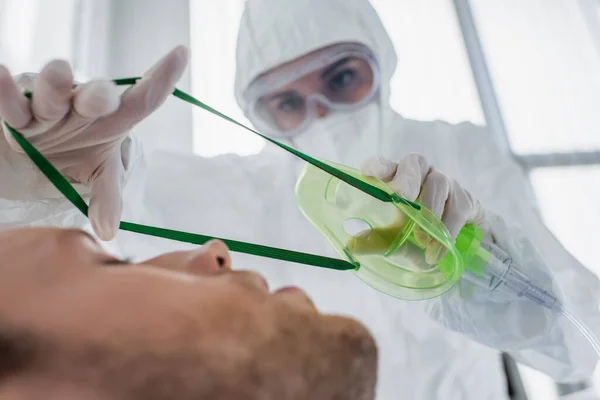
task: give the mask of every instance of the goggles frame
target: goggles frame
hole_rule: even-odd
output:
[[[315,111],[318,103],[335,112],[350,112],[360,108],[369,103],[373,100],[380,87],[380,72],[379,65],[373,53],[365,45],[349,43],[332,47],[329,51],[301,66],[281,74],[265,74],[255,79],[250,85],[245,96],[247,101],[244,114],[259,130],[272,137],[283,138],[291,138],[296,136],[306,129],[313,121],[317,117]],[[306,113],[303,121],[295,128],[284,131],[277,128],[262,115],[258,104],[264,96],[300,78],[348,57],[355,57],[366,61],[370,68],[373,76],[371,88],[368,94],[355,103],[346,103],[334,102],[321,93],[315,92],[305,97]]]

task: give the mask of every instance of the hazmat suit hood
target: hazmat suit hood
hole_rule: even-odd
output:
[[[247,106],[246,92],[250,84],[259,76],[276,67],[319,49],[340,43],[357,43],[365,46],[372,51],[378,63],[381,81],[377,102],[355,113],[354,119],[347,114],[341,114],[323,119],[324,127],[320,122],[291,141],[294,146],[312,155],[352,165],[375,153],[381,141],[382,132],[392,119],[394,114],[389,106],[390,82],[397,63],[397,57],[392,42],[379,17],[368,0],[300,0],[292,1],[270,0],[247,0],[240,24],[237,43],[236,57],[235,95],[239,106],[246,112]],[[323,132],[332,128],[341,133],[325,138]],[[331,153],[319,154],[324,148],[330,148]],[[354,136],[346,134],[349,130],[356,130]]]

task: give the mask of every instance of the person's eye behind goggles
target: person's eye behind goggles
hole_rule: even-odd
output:
[[[347,45],[321,54],[299,66],[292,63],[279,68],[258,78],[250,85],[246,96],[247,100],[246,116],[262,131],[274,137],[292,137],[306,129],[314,118],[324,116],[331,111],[339,111],[346,112],[356,110],[374,99],[380,85],[379,68],[374,56],[367,48],[361,45]]]

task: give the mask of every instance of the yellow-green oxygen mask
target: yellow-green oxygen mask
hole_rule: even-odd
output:
[[[461,277],[465,268],[463,256],[472,262],[471,268],[483,267],[488,261],[489,253],[479,250],[479,257],[475,257],[484,232],[470,225],[461,231],[456,246],[443,223],[427,209],[404,201],[383,202],[312,165],[307,164],[296,185],[297,204],[305,216],[328,240],[341,257],[356,265],[355,274],[368,284],[378,290],[398,298],[409,300],[420,300],[439,296],[451,288]],[[420,229],[446,248],[445,256],[436,264],[432,266],[425,261],[424,247],[415,240],[415,231]],[[379,179],[362,176],[359,171],[342,165],[327,163],[390,194],[395,192]]]

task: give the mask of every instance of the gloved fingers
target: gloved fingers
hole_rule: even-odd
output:
[[[450,194],[447,206],[442,217],[442,221],[446,227],[452,239],[455,240],[461,229],[465,226],[469,219],[470,210],[457,204],[456,197],[456,190],[452,190]]]
[[[470,201],[472,205],[471,209],[473,210],[472,215],[468,217],[467,223],[472,224],[481,228],[485,230],[486,228],[486,216],[484,208],[481,205],[478,200],[474,199],[473,200],[469,194]]]
[[[410,154],[398,162],[395,174],[389,182],[389,186],[397,193],[410,201],[414,201],[421,198],[420,196],[422,191],[421,187],[426,181],[431,169],[429,164],[423,156],[418,154]],[[413,231],[414,236],[418,244],[422,246],[427,246],[431,240],[431,237],[419,227],[415,227]]]
[[[43,132],[49,129],[65,117],[71,108],[73,93],[73,74],[70,66],[66,61],[60,60],[54,60],[47,64],[35,78],[33,84],[31,107],[34,117],[42,126],[35,128],[35,134]],[[26,129],[22,134],[27,134]]]
[[[421,186],[430,172],[431,168],[424,156],[417,154],[410,154],[398,162],[395,174],[389,182],[389,186],[397,193],[410,201],[415,201],[419,195],[421,190]]]
[[[143,75],[142,79],[124,93],[121,97],[121,105],[116,112],[100,121],[101,131],[113,136],[122,134],[130,129],[157,109],[173,91],[176,83],[181,77],[186,67],[188,59],[188,49],[183,46],[179,46],[172,50]]]
[[[450,189],[450,181],[445,175],[435,170],[431,170],[422,185],[421,192],[419,198],[420,203],[437,217],[441,219],[445,208]],[[418,227],[415,227],[414,232],[415,238],[420,245],[425,246],[429,246],[432,240],[431,236]]]
[[[393,162],[381,156],[375,156],[367,159],[361,164],[361,173],[366,176],[374,177],[380,179],[384,182],[390,182],[395,176],[398,169],[398,163]],[[418,243],[423,246],[427,246],[430,240],[430,236],[418,227],[414,227],[413,233]]]
[[[96,80],[88,82],[77,87],[74,92],[73,107],[75,112],[83,117],[91,120],[112,114],[118,109],[121,101],[118,88],[113,82],[106,80]]]
[[[110,141],[97,134],[97,130],[87,129],[95,119],[108,115],[117,110],[120,103],[120,98],[118,89],[114,83],[109,81],[92,81],[79,86],[74,90],[73,101],[73,110],[63,122],[47,131],[42,135],[34,139],[37,150],[43,151],[45,155],[50,156],[74,150],[81,150]]]
[[[363,175],[370,176],[378,178],[387,183],[395,192],[411,201],[416,200],[421,190],[421,185],[426,179],[430,169],[429,165],[423,156],[416,154],[412,154],[402,159],[398,164],[390,161],[383,157],[379,156],[372,157],[363,162],[361,166],[361,171]],[[425,247],[431,242],[431,237],[419,227],[414,227],[413,233],[418,244]]]
[[[431,236],[418,226],[413,227],[413,234],[415,238],[415,239],[419,245],[425,247],[429,245],[432,239]]]
[[[430,265],[434,265],[438,263],[446,254],[447,250],[438,240],[432,239],[426,249],[425,254],[425,259],[426,263]]]
[[[76,112],[72,111],[66,119],[59,124],[47,131],[43,134],[34,138],[35,147],[45,155],[50,156],[72,150],[81,150],[92,145],[88,143],[93,133],[86,131],[93,121],[80,115]]]
[[[54,159],[62,157],[63,155],[77,159],[81,162],[85,160],[87,154],[93,154],[97,155],[104,150],[111,149],[114,145],[114,141],[110,141],[102,138],[98,138],[95,131],[89,128],[90,121],[78,115],[79,120],[73,119],[73,129],[67,129],[60,135],[47,141],[40,145],[36,144],[39,150],[43,150],[45,155]],[[76,124],[80,121],[80,125]]]
[[[397,163],[391,161],[381,156],[374,156],[365,160],[361,165],[361,173],[366,176],[373,177],[380,179],[385,182],[389,182],[393,177],[396,172],[397,167]]]
[[[95,232],[101,240],[110,240],[114,238],[117,232],[119,225],[123,208],[122,193],[122,188],[124,176],[124,171],[119,150],[114,152],[101,166],[98,173],[93,181],[91,185],[91,196],[88,216]]]
[[[468,203],[464,197],[466,194],[457,184],[444,175],[434,171],[431,175],[433,179],[431,185],[426,184],[425,186],[434,186],[441,190],[436,193],[429,189],[427,191],[432,197],[439,196],[444,192],[443,206],[440,213],[440,209],[439,205],[433,205],[430,209],[439,217],[446,227],[453,241],[454,241],[463,227],[467,223],[469,208],[465,207]],[[425,254],[425,259],[428,264],[432,265],[437,264],[445,255],[447,250],[438,240],[432,240],[427,247]],[[437,199],[427,200],[430,204],[441,203],[441,197]]]
[[[452,238],[456,239],[461,229],[467,224],[472,224],[485,229],[485,211],[478,200],[474,199],[469,192],[460,187],[457,182],[452,182],[451,188],[442,220],[446,226]]]
[[[450,193],[451,185],[451,181],[443,174],[433,169],[427,176],[422,185],[420,196],[420,200],[421,204],[439,218],[441,219]]]
[[[8,70],[2,65],[0,65],[0,118],[13,128],[19,130],[28,125],[32,118],[32,116],[29,105],[29,100],[21,93]],[[8,132],[5,132],[5,135],[9,136]]]
[[[179,46],[172,50],[143,75],[142,79],[129,91],[123,95],[123,104],[125,108],[130,107],[137,114],[133,117],[140,121],[158,108],[174,90],[176,84],[181,77],[187,65],[188,59],[188,49],[184,46]]]

